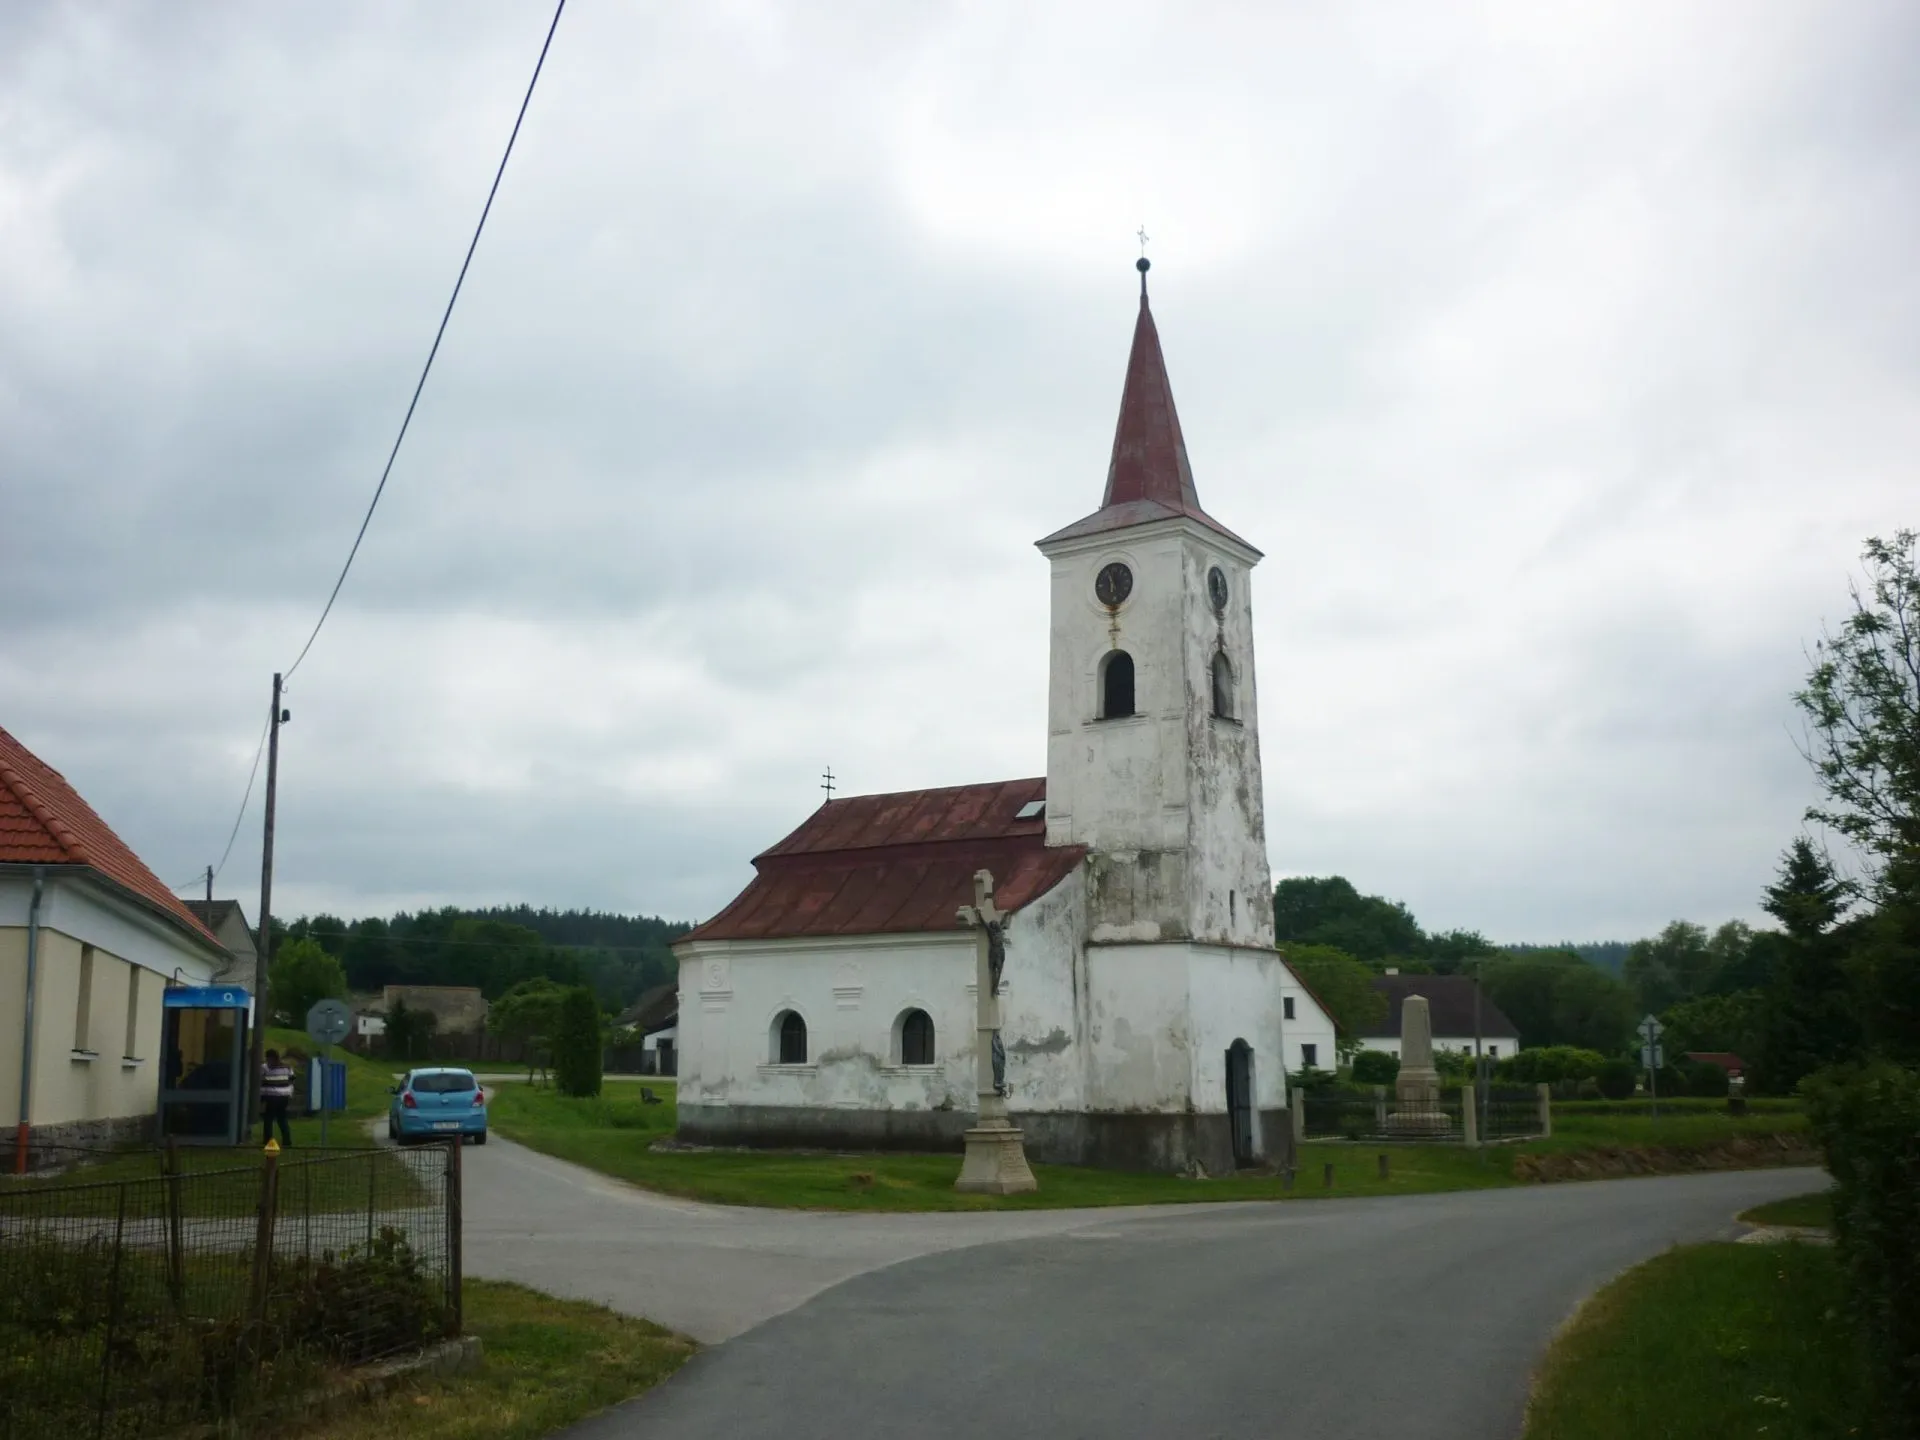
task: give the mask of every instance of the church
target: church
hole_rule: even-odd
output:
[[[1275,948],[1258,738],[1251,577],[1262,553],[1201,508],[1147,296],[1144,258],[1139,306],[1104,494],[1098,510],[1036,542],[1052,573],[1046,776],[831,800],[754,860],[755,877],[730,905],[679,941],[679,1138],[697,1144],[959,1151],[975,1113],[975,938],[958,917],[978,869],[992,873],[996,906],[1010,916],[1000,993],[1008,1104],[1034,1161],[1217,1174],[1290,1154],[1287,1071],[1335,1064],[1333,1023]]]

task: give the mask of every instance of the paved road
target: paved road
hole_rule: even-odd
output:
[[[646,1192],[513,1144],[495,1131],[486,1147],[466,1148],[464,1259],[468,1274],[525,1282],[555,1294],[597,1301],[651,1319],[708,1344],[728,1340],[856,1275],[934,1252],[1059,1233],[1112,1221],[1114,1210],[898,1215],[854,1215],[705,1205]],[[1173,1205],[1127,1211],[1135,1217],[1191,1209]]]
[[[621,1216],[579,1242],[531,1241],[519,1278],[606,1300],[706,1334],[733,1333],[653,1393],[565,1432],[568,1440],[796,1440],[866,1434],[894,1437],[1275,1437],[1292,1440],[1491,1440],[1518,1435],[1530,1372],[1551,1334],[1583,1297],[1623,1268],[1676,1242],[1733,1234],[1738,1209],[1822,1185],[1817,1171],[1732,1173],[1374,1200],[1064,1212],[1026,1216],[850,1217],[731,1211],[620,1196]],[[496,1229],[475,1268],[486,1274],[513,1249]],[[741,1322],[756,1309],[774,1316],[748,1330]]]

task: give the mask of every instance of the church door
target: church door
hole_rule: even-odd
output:
[[[1244,1040],[1237,1039],[1226,1053],[1226,1082],[1228,1113],[1234,1159],[1237,1165],[1250,1165],[1256,1161],[1253,1097],[1253,1052]]]

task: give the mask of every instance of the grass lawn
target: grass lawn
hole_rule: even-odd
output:
[[[310,1422],[277,1423],[270,1432],[288,1440],[531,1440],[641,1393],[671,1375],[695,1351],[694,1343],[643,1320],[629,1318],[592,1304],[556,1299],[515,1284],[467,1279],[464,1298],[466,1329],[484,1341],[484,1363],[476,1373],[407,1385],[377,1401]]]
[[[1770,1440],[1824,1440],[1862,1434],[1866,1422],[1859,1403],[1864,1379],[1850,1332],[1839,1320],[1841,1280],[1832,1251],[1824,1246],[1712,1244],[1677,1248],[1629,1272],[1594,1296],[1556,1340],[1537,1377],[1524,1440],[1613,1440],[1628,1436],[1723,1440],[1760,1435]]]
[[[1757,1225],[1795,1226],[1830,1229],[1832,1224],[1831,1192],[1821,1191],[1788,1198],[1762,1205],[1743,1213],[1739,1218],[1746,1223]]]
[[[671,1083],[647,1082],[662,1104],[644,1105],[638,1085],[611,1084],[594,1100],[570,1099],[549,1088],[500,1083],[490,1093],[490,1124],[502,1134],[543,1152],[664,1193],[727,1204],[865,1211],[1015,1209],[1398,1194],[1485,1188],[1525,1183],[1512,1172],[1518,1155],[1580,1152],[1595,1146],[1702,1145],[1741,1135],[1768,1135],[1805,1126],[1798,1113],[1754,1115],[1738,1119],[1719,1114],[1557,1116],[1553,1139],[1470,1151],[1456,1146],[1378,1145],[1310,1142],[1302,1148],[1293,1190],[1278,1176],[1250,1175],[1205,1179],[1036,1164],[1039,1192],[1003,1197],[958,1194],[951,1188],[961,1161],[956,1154],[654,1151],[651,1142],[673,1133],[675,1113]],[[1389,1156],[1389,1176],[1380,1179],[1377,1156]],[[1329,1163],[1335,1168],[1332,1187],[1322,1184]]]

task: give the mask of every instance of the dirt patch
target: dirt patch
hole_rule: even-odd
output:
[[[1650,1175],[1821,1164],[1824,1157],[1809,1136],[1795,1132],[1728,1139],[1702,1145],[1594,1147],[1578,1151],[1515,1155],[1511,1172],[1517,1180],[1538,1183]]]

